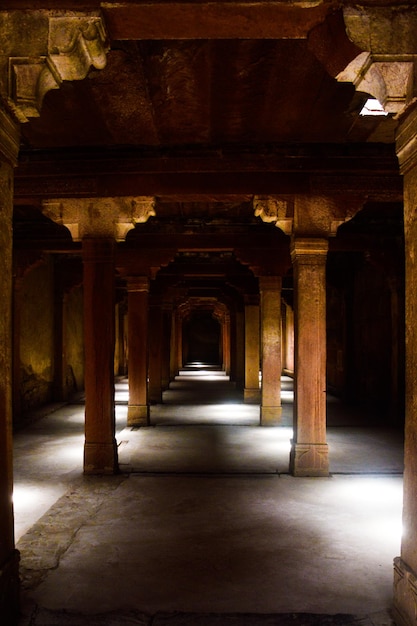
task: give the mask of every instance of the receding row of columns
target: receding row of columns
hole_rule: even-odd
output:
[[[292,246],[295,284],[295,392],[294,435],[290,460],[293,475],[328,476],[328,453],[326,439],[325,377],[326,347],[325,265],[327,249],[326,239],[294,239]],[[86,398],[85,423],[85,454],[84,469],[86,473],[112,473],[117,471],[117,450],[115,437],[114,386],[115,306],[114,272],[115,264],[115,242],[110,238],[85,237],[82,244],[84,268],[85,388]],[[129,387],[128,426],[148,426],[150,417],[150,404],[162,402],[162,394],[182,366],[182,318],[171,301],[149,295],[150,283],[148,277],[138,276],[127,279],[128,307],[128,363]],[[221,312],[223,366],[227,374],[232,370],[232,343],[234,352],[234,370],[238,370],[237,355],[244,356],[244,402],[260,403],[260,424],[264,426],[279,425],[282,411],[280,382],[282,370],[281,276],[264,276],[259,279],[260,296],[246,296],[244,317],[234,330],[234,338],[232,342],[230,310]],[[261,386],[258,380],[261,362]]]

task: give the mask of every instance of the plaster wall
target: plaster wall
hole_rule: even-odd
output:
[[[73,393],[84,389],[84,346],[83,305],[83,295],[81,287],[76,287],[67,295],[65,307],[66,307],[65,314],[66,326],[65,331],[66,371],[65,381],[67,397]]]
[[[54,309],[53,286],[53,264],[52,259],[48,258],[45,263],[33,269],[23,278],[22,295],[20,354],[21,380],[21,395],[22,411],[26,412],[52,400],[54,368]]]

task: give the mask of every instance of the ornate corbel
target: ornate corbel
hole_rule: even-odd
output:
[[[63,81],[81,80],[86,77],[91,67],[102,70],[106,64],[106,55],[109,49],[104,22],[100,16],[73,15],[71,16],[49,17],[47,49],[45,55],[33,57],[10,57],[9,64],[8,104],[20,122],[27,122],[30,117],[39,117],[44,97],[49,90],[59,88]]]
[[[280,228],[286,235],[291,235],[293,224],[293,213],[292,208],[287,200],[273,196],[254,196],[253,201],[254,212],[255,216],[260,217],[265,223],[274,223],[276,227]]]
[[[146,222],[150,216],[155,216],[155,198],[146,196],[130,197],[103,198],[68,198],[48,200],[43,201],[43,214],[53,221],[66,227],[70,231],[73,241],[81,241],[85,236],[112,237],[117,241],[123,241],[129,231],[133,229],[137,224]]]
[[[417,27],[417,13],[409,7],[349,7],[344,8],[343,12],[347,35],[352,42],[363,51],[342,71],[336,77],[339,82],[352,82],[357,90],[371,95],[379,101],[387,113],[398,115],[415,100],[414,68],[417,57],[417,43],[415,35]]]

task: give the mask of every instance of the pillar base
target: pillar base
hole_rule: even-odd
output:
[[[290,456],[290,471],[293,476],[303,477],[304,476],[325,477],[329,476],[328,444],[300,443],[296,443],[292,442]]]
[[[150,423],[149,418],[149,405],[128,405],[127,426],[149,426]]]
[[[17,550],[13,550],[7,561],[0,564],[0,618],[2,624],[18,625],[19,617],[19,590],[20,586],[19,573],[19,565],[20,555]]]
[[[281,423],[282,413],[282,406],[260,406],[260,422],[261,426],[277,426]]]
[[[85,443],[84,448],[84,474],[96,474],[100,475],[105,474],[116,474],[118,471],[117,444],[115,439],[112,443]]]
[[[404,562],[400,557],[394,558],[394,601],[392,610],[395,623],[399,626],[414,626],[416,617],[417,580],[417,574],[412,571]]]
[[[260,403],[261,396],[260,389],[256,389],[246,388],[244,390],[244,402],[247,403],[251,403],[256,404]]]

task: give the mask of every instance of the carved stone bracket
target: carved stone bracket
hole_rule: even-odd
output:
[[[415,100],[415,88],[414,82],[415,62],[417,58],[417,41],[415,35],[417,27],[417,13],[410,6],[394,7],[349,7],[344,8],[343,14],[348,38],[362,51],[344,70],[337,75],[337,80],[341,82],[352,82],[357,90],[374,96],[383,106],[386,112],[398,115]]]
[[[63,81],[81,80],[86,77],[91,67],[102,70],[106,64],[106,55],[109,49],[105,27],[102,18],[96,15],[72,15],[70,16],[49,17],[49,22],[47,48],[43,56],[9,57],[9,68],[8,104],[20,122],[27,122],[29,118],[39,116],[44,97],[49,90],[59,88]]]
[[[118,241],[123,241],[130,230],[134,228],[136,224],[146,222],[150,216],[155,216],[155,198],[146,196],[132,197],[123,197],[63,199],[45,200],[43,204],[43,214],[57,223],[67,227],[74,241],[80,241],[84,236],[107,237],[113,237]]]
[[[260,217],[265,223],[274,223],[276,227],[280,228],[286,235],[291,235],[293,226],[293,205],[288,200],[273,196],[254,196],[253,202],[254,212],[255,216]]]
[[[349,82],[353,83],[357,91],[367,93],[375,97],[381,104],[386,112],[399,115],[414,99],[413,86],[415,55],[404,56],[401,60],[381,55],[374,55],[367,52],[362,52],[336,77],[339,82]]]
[[[417,619],[417,579],[414,573],[399,556],[394,559],[394,601],[393,610],[395,621],[398,625],[403,626],[410,624],[415,624]]]

